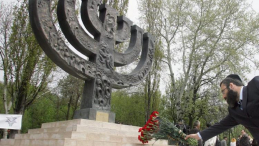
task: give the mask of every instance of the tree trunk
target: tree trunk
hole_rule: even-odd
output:
[[[9,106],[8,107],[7,94],[7,78],[6,71],[7,73],[6,68],[6,64],[5,66],[6,62],[6,60],[5,58],[4,65],[4,90],[3,97],[5,112],[5,114],[9,114],[10,109],[12,105],[12,101],[9,102]],[[7,129],[4,129],[4,133],[3,138],[6,139],[7,139],[8,132]]]
[[[71,105],[73,93],[70,97],[68,105],[67,116],[66,115],[66,120],[69,120],[70,107]]]
[[[5,112],[5,114],[9,114],[9,111],[7,105],[7,90],[6,77],[4,77],[4,90],[3,97]],[[7,139],[7,129],[4,129],[4,134],[3,138],[6,139]],[[5,74],[4,76],[6,76]]]
[[[77,92],[77,95],[76,102],[73,109],[72,118],[74,117],[74,114],[77,109],[79,99],[81,95]]]

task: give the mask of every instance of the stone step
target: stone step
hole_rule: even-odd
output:
[[[134,143],[122,142],[114,142],[98,141],[94,141],[80,140],[66,139],[65,144],[64,146],[138,146],[142,145],[142,146],[144,145],[140,142],[139,141]],[[147,146],[167,146],[167,141],[165,140],[160,140],[155,143],[154,142],[154,141],[149,142],[149,144],[144,144]]]
[[[72,132],[62,132],[58,133],[52,132],[48,132],[50,133],[45,133],[29,134],[17,134],[15,135],[15,139],[22,139],[20,140],[26,139],[33,140],[42,139],[40,140],[48,139],[59,140],[57,139],[71,138],[72,134]]]
[[[2,141],[0,142],[0,146],[138,146],[142,145],[143,146],[143,144],[139,142],[133,143],[117,142],[103,141],[99,141],[81,140],[70,139],[58,140],[15,140],[7,139],[9,140]],[[167,146],[167,141],[163,140],[159,140],[161,141],[156,141],[158,142],[151,141],[147,144],[144,145],[147,146]]]
[[[36,140],[20,139],[9,139],[2,141],[1,139],[0,146],[64,146],[64,144],[65,140]]]
[[[1,139],[0,144],[2,145],[0,146],[9,145],[14,145],[15,140],[13,139]]]
[[[60,127],[48,128],[44,128],[30,129],[28,130],[28,134],[33,134],[42,133],[57,132],[67,132],[76,131],[77,127],[76,129],[77,125],[72,125],[74,126],[66,126]]]
[[[76,125],[80,125],[82,120],[83,119],[73,119],[75,120],[61,121],[47,123],[43,123],[41,126],[41,128],[49,128],[60,127],[69,126]],[[99,123],[99,122],[94,121],[93,124],[94,122]]]
[[[114,135],[103,133],[105,134],[96,133],[78,132],[73,131],[71,132],[66,132],[54,133],[56,132],[42,133],[24,134],[17,134],[15,135],[15,139],[20,140],[48,140],[46,139],[59,140],[65,139],[67,138],[84,140],[93,141],[103,141],[118,142],[122,142],[134,143],[138,142],[138,138],[137,140],[138,135],[136,132],[136,135],[130,134],[125,133],[120,135]],[[126,136],[129,135],[131,136]]]
[[[120,129],[113,129],[106,127],[107,128],[94,127],[90,127],[82,125],[79,125],[75,127],[75,131],[77,132],[94,133],[105,134],[110,135],[127,136],[131,137],[131,136],[133,137],[140,134],[139,133],[139,131],[138,133],[139,127],[136,128],[136,126],[129,126],[121,125]]]
[[[125,126],[121,126],[121,129],[123,130],[110,129],[106,128],[92,127],[80,125],[72,125],[74,126],[66,127],[66,126],[55,128],[48,128],[34,129],[30,129],[28,132],[28,134],[48,133],[52,133],[54,132],[58,133],[63,132],[70,132],[74,131],[77,132],[94,133],[104,134],[111,135],[131,136],[133,136],[139,135],[138,129],[134,127],[130,126],[126,127]],[[127,129],[128,127],[128,131]]]
[[[105,128],[109,129],[113,129],[127,131],[139,131],[137,130],[141,127],[136,126],[126,125],[112,123],[106,122],[95,121],[91,120],[81,119],[76,119],[74,120],[63,121],[47,123],[43,123],[41,127],[42,129],[49,128],[69,127],[77,125],[92,127]]]
[[[47,139],[55,140],[59,140],[71,138],[71,140],[78,140],[95,141],[107,142],[124,143],[139,143],[139,141],[137,137],[138,135],[131,136],[131,137],[119,135],[111,135],[95,133],[74,132],[73,132],[66,132],[62,133],[49,133],[31,134],[16,134],[15,139],[16,140],[49,140]],[[155,141],[150,141],[153,142]]]

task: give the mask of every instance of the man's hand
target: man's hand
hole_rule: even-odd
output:
[[[189,134],[191,135],[187,135],[185,139],[187,140],[189,138],[193,138],[197,140],[200,140],[200,136],[199,138],[198,134]]]

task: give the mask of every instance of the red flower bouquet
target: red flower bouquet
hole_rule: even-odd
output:
[[[150,116],[149,120],[146,123],[142,128],[140,128],[138,132],[140,132],[140,136],[139,134],[138,138],[143,144],[146,143],[153,138],[152,135],[154,133],[158,131],[159,127],[159,120],[155,119],[157,118],[159,113],[156,111],[154,111]]]
[[[140,134],[138,137],[139,140],[144,144],[146,143],[153,138],[157,139],[155,140],[161,139],[177,141],[184,143],[186,143],[191,146],[195,146],[198,144],[196,139],[190,138],[186,140],[185,141],[186,134],[184,133],[176,127],[173,123],[166,119],[159,117],[159,113],[157,111],[153,111],[149,119],[144,126],[139,129]]]

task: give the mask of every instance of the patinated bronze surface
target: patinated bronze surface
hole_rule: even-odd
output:
[[[89,60],[84,59],[76,54],[66,45],[65,41],[60,34],[55,25],[51,11],[51,6],[52,0],[29,0],[30,21],[35,35],[40,45],[45,52],[57,65],[70,74],[82,79],[85,80],[85,86],[81,104],[81,110],[88,109],[110,111],[110,104],[112,88],[119,89],[139,84],[148,73],[151,67],[154,53],[154,39],[147,33],[143,33],[143,30],[137,26],[132,24],[130,20],[124,16],[118,16],[118,12],[108,5],[102,4],[102,0],[82,0],[81,11],[81,17],[84,26],[80,24],[76,15],[75,4],[75,0],[59,0],[58,4],[57,13],[59,25],[65,37],[72,46],[81,53],[89,58]],[[117,73],[113,68],[127,65],[141,57],[135,69],[129,74],[123,74]],[[122,53],[118,52],[114,49],[117,44],[125,42],[125,41],[130,38],[130,42],[126,51]],[[87,28],[87,30],[93,37],[89,36],[84,30],[83,27]],[[76,118],[88,118],[79,114]]]

